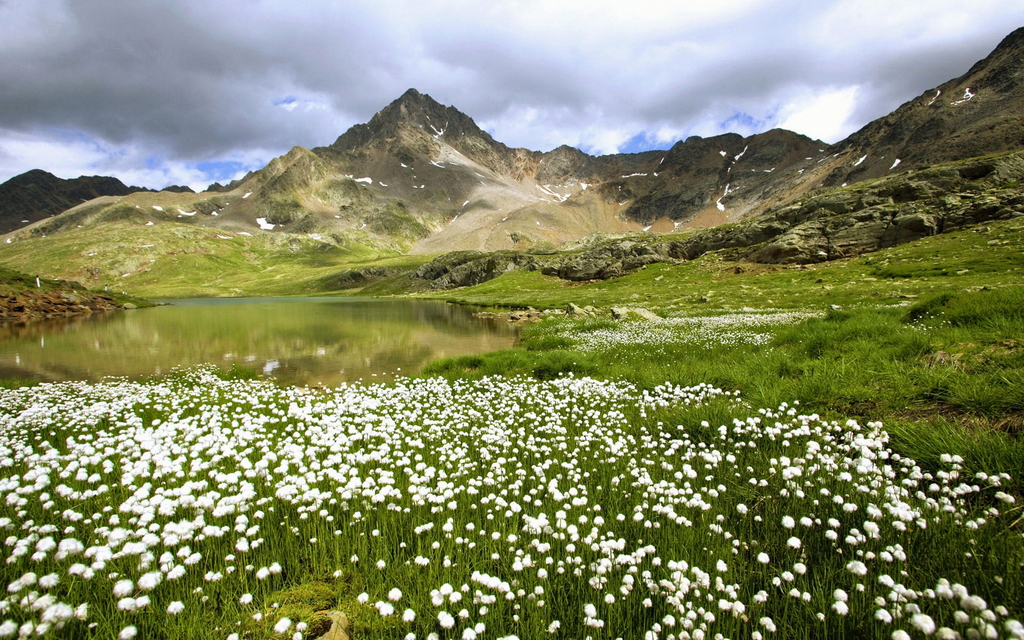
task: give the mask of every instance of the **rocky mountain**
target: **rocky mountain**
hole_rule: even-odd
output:
[[[1024,148],[1024,26],[1011,33],[985,58],[974,65],[963,75],[926,92],[901,106],[889,115],[872,122],[834,146],[834,152],[853,160],[834,169],[824,182],[826,186],[837,186],[883,176],[896,169],[916,169],[934,164]]]
[[[1018,29],[965,74],[909,102],[834,146],[782,129],[745,137],[732,133],[709,138],[691,137],[664,151],[594,156],[566,146],[543,152],[508,147],[478,127],[471,117],[412,88],[365,123],[353,127],[328,146],[311,149],[297,147],[235,183],[213,186],[207,192],[117,193],[79,204],[62,214],[41,220],[7,237],[11,241],[126,220],[141,224],[185,224],[218,230],[222,235],[297,234],[305,243],[311,239],[331,251],[361,246],[400,252],[439,253],[455,250],[496,251],[558,246],[597,233],[615,234],[632,231],[667,232],[750,220],[810,196],[821,187],[841,187],[947,161],[1024,148],[1024,29]]]
[[[0,185],[0,233],[7,233],[56,214],[100,196],[122,196],[142,189],[125,185],[114,177],[87,176],[66,180],[42,170],[35,169],[14,177]]]
[[[1024,217],[1024,152],[1012,152],[939,165],[864,182],[850,188],[823,190],[735,225],[700,230],[684,238],[631,237],[594,242],[573,250],[558,252],[501,251],[497,252],[458,251],[439,256],[410,273],[412,278],[427,282],[432,289],[448,289],[479,284],[513,270],[536,271],[570,281],[608,280],[652,263],[694,259],[716,250],[734,260],[770,264],[809,264],[857,256],[943,233],[992,222]]]

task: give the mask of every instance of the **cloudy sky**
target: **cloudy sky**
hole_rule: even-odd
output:
[[[339,0],[0,0],[0,182],[35,167],[66,177],[112,174],[131,184],[157,188],[176,183],[202,188],[214,180],[229,181],[295,146],[323,146],[413,87],[470,115],[495,138],[509,145],[545,151],[565,143],[595,154],[663,148],[689,135],[709,136],[731,131],[747,135],[780,126],[832,143],[928,89],[963,73],[1024,21],[1024,3],[1017,0]]]

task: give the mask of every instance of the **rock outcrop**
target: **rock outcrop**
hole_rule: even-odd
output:
[[[652,235],[604,241],[572,253],[552,254],[457,252],[441,256],[414,271],[413,277],[431,281],[431,289],[446,289],[479,284],[514,269],[534,270],[569,281],[601,280],[617,277],[652,263],[677,260],[693,260],[709,252],[727,250],[732,259],[778,264],[806,264],[851,257],[987,222],[1024,216],[1024,152],[1016,152],[937,166],[842,189],[827,190],[742,223],[703,230],[681,239],[667,239]]]
[[[52,291],[36,293],[26,291],[16,294],[0,295],[0,324],[17,323],[26,323],[46,319],[84,315],[117,309],[136,308],[133,303],[119,303],[111,296],[105,293],[87,292]]]

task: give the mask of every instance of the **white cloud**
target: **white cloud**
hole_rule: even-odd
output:
[[[794,3],[787,0],[720,0],[713,2],[590,0],[387,0],[309,0],[298,4],[285,0],[182,0],[172,3],[125,3],[121,0],[0,0],[0,169],[0,180],[36,167],[67,176],[110,173],[145,186],[210,181],[198,167],[202,162],[274,157],[294,145],[328,145],[351,125],[363,122],[411,86],[467,113],[504,144],[545,151],[565,143],[603,153],[616,152],[640,133],[662,145],[690,135],[751,134],[779,125],[831,143],[912,97],[963,72],[1024,19],[1024,5],[1017,0],[884,0],[826,0]],[[54,131],[87,132],[80,139]]]
[[[854,111],[858,95],[858,86],[840,88],[826,88],[822,90],[806,90],[795,97],[779,110],[778,127],[789,130],[830,143],[834,143],[844,138],[858,128],[858,124],[849,122]]]

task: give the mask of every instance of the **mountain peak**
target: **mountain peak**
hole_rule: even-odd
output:
[[[395,102],[399,102],[412,101],[420,99],[425,96],[416,89],[414,88],[410,88],[400,96]]]
[[[450,106],[445,106],[435,100],[429,95],[421,93],[414,88],[411,88],[375,115],[367,125],[373,126],[376,121],[382,124],[403,121],[419,127],[435,135],[443,135],[445,131],[445,123],[450,121],[453,117],[472,121],[469,117]]]
[[[428,95],[411,87],[398,98],[379,111],[366,123],[353,126],[338,138],[331,148],[341,152],[352,151],[371,144],[399,138],[403,130],[418,130],[430,137],[453,143],[465,137],[482,138],[493,144],[490,136],[479,128],[471,118],[454,107],[443,105]]]

